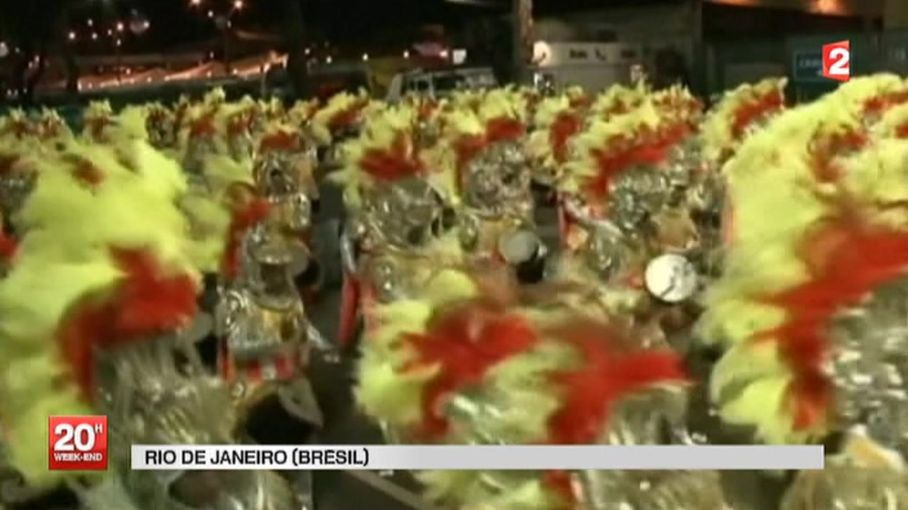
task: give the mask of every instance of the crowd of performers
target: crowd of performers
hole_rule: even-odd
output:
[[[352,94],[289,106],[247,99],[230,102],[217,90],[198,101],[132,106],[115,113],[106,103],[86,108],[81,134],[50,112],[0,118],[0,202],[4,224],[0,297],[0,467],[17,481],[0,499],[28,499],[63,486],[91,510],[200,508],[258,510],[317,509],[306,474],[130,472],[129,444],[289,443],[324,425],[306,370],[316,355],[331,363],[346,355],[354,358],[356,402],[394,444],[701,444],[719,440],[700,425],[706,418],[756,444],[826,444],[828,459],[824,471],[790,473],[779,510],[908,509],[908,478],[902,465],[908,442],[908,291],[908,82],[892,75],[854,79],[812,103],[787,107],[781,78],[732,89],[708,110],[684,88],[613,87],[598,95],[571,88],[554,96],[516,87],[456,94],[442,102],[413,97],[393,105]],[[717,471],[628,472],[416,472],[430,499],[457,510],[738,510]],[[344,274],[338,338],[323,338],[306,306],[319,294],[323,273],[313,245],[322,179],[342,187],[346,214],[339,252]],[[106,413],[111,427],[111,470],[102,477],[72,476],[47,470],[47,416]],[[551,205],[558,211],[559,239],[548,240],[537,217]],[[205,343],[216,345],[213,363],[198,353]]]

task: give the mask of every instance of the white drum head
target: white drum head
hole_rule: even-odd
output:
[[[510,263],[522,263],[531,260],[539,252],[540,243],[538,238],[534,232],[527,230],[522,230],[503,236],[499,239],[498,246],[499,252],[504,259]]]
[[[698,285],[698,277],[696,269],[692,263],[682,255],[674,254],[666,254],[651,260],[646,269],[645,276],[646,289],[655,297],[667,303],[679,303],[688,299],[696,293]]]

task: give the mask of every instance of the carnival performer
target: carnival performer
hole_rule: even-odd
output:
[[[391,440],[405,443],[478,444],[660,444],[669,440],[661,435],[661,424],[683,419],[687,378],[679,357],[667,350],[641,348],[630,331],[605,319],[599,310],[578,311],[558,304],[571,289],[544,286],[534,289],[521,284],[502,267],[462,268],[440,268],[418,296],[378,306],[374,313],[377,327],[365,334],[359,372],[358,401],[367,413],[384,424]],[[512,472],[449,472],[420,472],[417,477],[426,485],[429,497],[460,509],[530,510],[579,509],[693,509],[726,510],[724,498],[716,473]]]
[[[294,277],[300,289],[309,300],[313,299],[320,283],[321,271],[313,246],[312,230],[319,201],[319,192],[315,174],[318,163],[316,148],[309,144],[299,128],[282,122],[275,122],[264,129],[258,140],[253,173],[258,193],[270,202],[270,221],[280,224],[286,234],[295,238],[300,251],[295,257]]]
[[[160,476],[130,470],[129,444],[230,443],[233,421],[228,389],[217,380],[204,374],[183,334],[195,315],[198,276],[187,256],[186,221],[174,203],[186,185],[177,165],[150,148],[124,162],[112,148],[73,141],[56,155],[42,160],[37,185],[21,214],[27,229],[12,271],[0,284],[0,374],[0,417],[12,465],[36,491],[63,484],[77,493],[93,509],[130,508],[135,501],[156,508],[258,508],[263,496],[276,508],[299,508],[286,482],[272,473],[251,473],[235,475],[170,473]],[[110,471],[97,477],[79,478],[65,472],[48,470],[46,431],[47,416],[99,414],[110,416]],[[114,500],[128,494],[129,501]],[[111,490],[111,484],[126,490]]]
[[[690,216],[691,212],[683,199],[691,169],[683,163],[688,160],[683,147],[693,135],[694,127],[688,114],[660,103],[659,96],[651,96],[630,112],[592,121],[590,125],[573,139],[571,154],[559,183],[564,219],[564,250],[561,263],[562,277],[581,280],[595,274],[606,294],[620,296],[621,307],[632,305],[641,321],[660,325],[666,338],[678,336],[686,342],[685,332],[696,312],[696,300],[700,290],[700,278],[690,257],[699,247],[699,234]]]
[[[331,178],[343,185],[348,220],[342,240],[342,258],[345,272],[339,337],[344,345],[352,341],[361,320],[365,320],[367,329],[372,309],[376,303],[391,302],[409,295],[421,287],[434,266],[446,260],[459,260],[461,254],[456,235],[449,234],[444,211],[452,192],[442,173],[430,167],[416,146],[416,135],[418,111],[403,104],[386,110],[376,116],[357,139],[344,146],[346,167]]]
[[[536,282],[542,279],[546,262],[547,248],[536,231],[535,208],[531,186],[532,175],[530,162],[525,146],[526,130],[525,107],[520,96],[505,88],[474,95],[476,113],[466,108],[452,107],[443,118],[443,140],[430,157],[449,177],[456,190],[453,206],[462,247],[473,258],[508,264],[527,282]]]
[[[773,118],[785,110],[785,88],[788,80],[782,78],[768,78],[755,84],[743,84],[733,90],[726,92],[718,103],[709,112],[702,124],[700,138],[701,152],[706,168],[692,197],[693,201],[698,204],[699,224],[715,224],[716,209],[719,209],[719,225],[731,229],[731,217],[722,219],[722,215],[727,216],[731,206],[726,203],[723,170],[726,163],[733,157],[744,140],[752,133],[761,129]],[[728,241],[726,235],[723,243]]]
[[[582,131],[585,123],[586,109],[584,103],[576,100],[569,90],[561,95],[543,99],[536,110],[534,118],[534,129],[527,142],[528,153],[531,159],[534,171],[533,179],[535,184],[543,189],[545,194],[552,194],[557,201],[556,183],[560,180],[569,155],[570,140]]]
[[[726,167],[734,221],[724,275],[710,290],[707,313],[700,323],[700,337],[729,349],[712,373],[712,395],[725,422],[752,426],[760,440],[771,443],[827,443],[828,467],[823,473],[801,473],[787,496],[784,509],[829,508],[908,508],[904,468],[906,403],[902,381],[904,344],[904,277],[908,262],[908,186],[904,166],[908,145],[896,127],[905,114],[908,86],[899,76],[882,75],[854,80],[816,102],[788,110],[746,140]]]
[[[357,94],[342,92],[331,97],[324,106],[313,115],[311,123],[311,132],[321,151],[320,161],[331,171],[343,165],[342,157],[338,152],[341,144],[345,141],[357,136],[364,124],[364,115],[373,103],[363,90]]]
[[[147,112],[146,123],[146,127],[149,137],[149,143],[158,150],[173,155],[174,159],[178,157],[175,153],[178,145],[179,120],[176,111],[160,103],[151,103],[145,106]]]
[[[103,144],[105,140],[104,131],[112,121],[114,115],[114,111],[111,105],[108,101],[92,101],[86,108],[83,114],[83,121],[82,138]]]

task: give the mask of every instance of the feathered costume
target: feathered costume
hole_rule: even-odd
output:
[[[375,326],[364,338],[357,397],[366,412],[381,421],[392,439],[405,442],[459,444],[630,444],[658,442],[657,415],[670,416],[674,394],[685,386],[687,378],[679,359],[669,352],[639,350],[619,327],[557,304],[568,290],[544,289],[527,295],[508,274],[441,269],[417,296],[375,308]],[[720,510],[722,497],[716,483],[701,481],[694,485],[668,477],[661,483],[657,474],[640,475],[636,481],[605,473],[469,472],[430,472],[417,475],[427,486],[430,497],[453,504],[455,508],[507,510],[589,508],[629,501],[629,508],[701,509]],[[647,496],[635,491],[641,480],[653,481],[656,489]],[[664,488],[675,484],[686,488],[686,495]]]
[[[373,302],[393,300],[406,295],[423,284],[426,271],[445,260],[459,259],[460,255],[456,237],[444,233],[444,201],[448,197],[443,180],[427,163],[416,144],[417,111],[404,105],[390,108],[377,116],[363,131],[358,139],[344,145],[346,166],[330,177],[344,187],[344,198],[351,218],[344,237],[342,251],[345,269],[340,336],[342,342],[350,342],[361,307],[367,318]]]
[[[905,445],[898,430],[904,430],[904,403],[896,395],[903,387],[888,375],[905,369],[900,361],[904,340],[904,318],[895,310],[904,305],[904,276],[908,263],[908,187],[904,167],[908,146],[891,127],[907,100],[905,81],[893,75],[855,79],[814,103],[786,111],[748,139],[727,166],[735,223],[732,245],[727,257],[725,275],[710,291],[708,312],[701,324],[701,336],[708,341],[723,343],[729,349],[712,374],[712,394],[726,422],[755,426],[760,439],[773,443],[817,442],[838,431],[852,437],[866,436],[877,456],[883,447],[904,456]],[[862,495],[854,492],[840,508],[858,508]],[[832,482],[825,497],[845,497]],[[904,476],[899,474],[895,482],[904,487]]]
[[[64,475],[47,470],[46,419],[52,415],[90,414],[90,409],[101,410],[96,375],[99,352],[125,350],[186,326],[194,315],[197,277],[185,255],[185,223],[172,203],[185,186],[177,166],[149,151],[139,157],[142,165],[133,169],[121,166],[112,150],[73,143],[59,157],[41,162],[41,177],[21,216],[28,227],[15,268],[0,284],[0,329],[2,333],[0,420],[11,438],[9,445],[14,466],[24,474],[29,483],[43,487],[57,482]]]
[[[545,257],[545,247],[536,233],[533,196],[531,190],[531,168],[525,145],[527,126],[525,97],[508,89],[501,89],[473,95],[475,101],[474,110],[452,107],[442,115],[442,138],[430,157],[449,177],[455,191],[452,202],[462,246],[473,258],[506,263],[527,274],[528,279],[537,279],[538,267]]]
[[[192,478],[175,472],[169,479],[129,470],[128,444],[232,443],[236,420],[227,386],[206,374],[193,348],[190,327],[197,314],[196,298],[201,284],[191,253],[187,220],[176,205],[188,187],[179,165],[129,133],[123,123],[113,123],[104,130],[122,144],[108,146],[71,140],[61,145],[58,152],[36,158],[39,179],[19,217],[25,233],[11,273],[0,282],[0,424],[13,466],[33,489],[46,489],[63,482],[76,491],[85,507],[95,510],[130,509],[136,500],[158,508],[172,508],[176,500],[186,505]],[[104,414],[110,416],[111,468],[99,485],[84,486],[79,473],[50,472],[47,467],[46,419],[50,415]],[[213,508],[255,508],[263,503],[270,508],[290,508],[292,497],[285,483],[271,473],[250,473],[228,479],[215,475],[194,493],[203,496]]]
[[[785,88],[788,80],[784,78],[768,78],[754,84],[746,83],[734,89],[726,92],[717,105],[713,107],[704,121],[701,130],[702,154],[705,160],[718,169],[734,154],[737,148],[751,131],[759,128],[785,108]]]
[[[567,93],[560,96],[543,99],[536,109],[534,121],[534,130],[528,141],[528,151],[538,169],[537,178],[544,183],[552,185],[560,179],[564,163],[568,160],[570,143],[573,137],[580,133],[584,126],[586,112],[582,105],[578,105]]]
[[[320,145],[326,147],[359,129],[362,124],[362,114],[369,105],[370,101],[366,94],[363,92],[358,94],[342,93],[334,96],[319,110],[312,116],[312,131],[315,138]]]

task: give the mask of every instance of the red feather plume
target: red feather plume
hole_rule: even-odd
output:
[[[393,142],[391,147],[387,149],[371,149],[366,152],[360,161],[360,167],[372,177],[380,181],[391,182],[423,173],[425,169],[424,165],[415,151],[414,146],[408,136],[404,133],[398,133]]]
[[[298,150],[301,144],[301,140],[298,134],[287,130],[281,130],[264,137],[260,143],[260,151],[264,152],[273,151],[291,151]]]
[[[20,157],[16,155],[10,155],[0,154],[0,177],[12,171],[16,163]]]
[[[582,121],[579,116],[569,111],[560,113],[550,128],[550,141],[554,158],[557,163],[562,163],[566,160],[569,140],[581,130],[582,126]]]
[[[609,194],[609,186],[616,177],[625,171],[636,166],[657,165],[665,161],[668,157],[668,146],[656,138],[654,133],[641,133],[638,137],[632,138],[622,135],[614,137],[607,143],[608,147],[601,149],[594,149],[592,153],[597,163],[597,174],[587,182],[587,190],[590,194],[599,199],[606,198]]]
[[[908,102],[908,90],[899,91],[883,94],[872,98],[866,101],[863,106],[863,114],[879,114],[888,109],[894,106]]]
[[[110,118],[106,116],[100,116],[87,119],[87,123],[92,137],[99,140],[102,136],[104,131],[112,122]]]
[[[837,180],[843,171],[836,162],[836,157],[849,151],[858,150],[865,146],[868,141],[868,135],[861,130],[851,130],[844,133],[837,132],[829,133],[820,132],[815,136],[811,146],[812,169],[815,176],[821,182],[833,182]]]
[[[561,407],[549,420],[550,444],[587,444],[595,442],[607,425],[611,406],[622,398],[660,383],[684,383],[689,380],[680,359],[675,353],[650,351],[636,352],[622,352],[616,332],[607,326],[593,323],[571,325],[560,332],[559,337],[574,346],[581,355],[584,365],[577,369],[553,374],[551,379],[560,389],[564,400]]]
[[[358,100],[348,108],[334,114],[328,121],[328,126],[331,130],[335,131],[352,126],[358,121],[361,111],[368,105],[368,100]]]
[[[94,353],[97,348],[108,348],[176,330],[189,322],[197,311],[196,297],[197,289],[195,281],[187,274],[168,274],[151,253],[141,250],[112,249],[110,254],[125,277],[108,293],[87,297],[70,311],[59,327],[56,335],[66,360],[72,368],[73,375],[86,397],[90,398],[93,385]]]
[[[430,323],[427,333],[408,335],[403,339],[417,354],[417,359],[409,368],[439,367],[438,373],[428,384],[423,393],[423,422],[419,434],[427,439],[437,439],[444,436],[448,429],[448,423],[444,413],[444,405],[451,395],[481,382],[489,370],[498,364],[533,347],[538,341],[535,331],[523,316],[507,313],[502,307],[479,301],[461,305],[442,312]]]
[[[76,165],[72,173],[73,177],[74,177],[83,184],[93,187],[99,185],[104,182],[106,176],[98,167],[88,160],[80,159],[74,162]]]
[[[543,480],[543,486],[546,487],[560,498],[560,504],[552,510],[573,510],[578,507],[579,502],[577,497],[574,492],[573,481],[569,472],[563,471],[550,471],[545,473]]]
[[[19,244],[14,237],[0,230],[0,258],[7,261],[11,260],[17,253]]]
[[[833,346],[828,337],[828,328],[833,317],[845,308],[858,305],[866,295],[885,282],[902,275],[908,267],[908,233],[872,227],[863,223],[853,213],[828,223],[806,240],[800,254],[812,276],[809,281],[768,298],[770,303],[784,308],[788,313],[784,324],[757,337],[761,341],[771,337],[778,345],[779,353],[796,375],[789,392],[789,404],[797,430],[810,429],[823,423],[832,402],[832,385],[823,372],[823,366],[832,354]]]
[[[235,279],[239,272],[243,239],[247,231],[266,219],[270,213],[271,205],[267,200],[260,198],[254,198],[249,202],[235,209],[228,232],[227,244],[222,261],[222,271],[228,279]]]
[[[502,117],[493,119],[487,122],[485,138],[487,144],[492,144],[501,142],[517,140],[525,134],[525,127],[520,121],[509,118]]]
[[[763,96],[747,102],[734,112],[731,128],[732,136],[737,139],[741,138],[746,130],[755,122],[767,115],[780,110],[784,107],[784,93],[780,90],[775,90],[770,93]]]
[[[216,136],[215,112],[211,111],[202,116],[193,123],[190,128],[190,137],[194,139],[197,138],[206,138]]]

